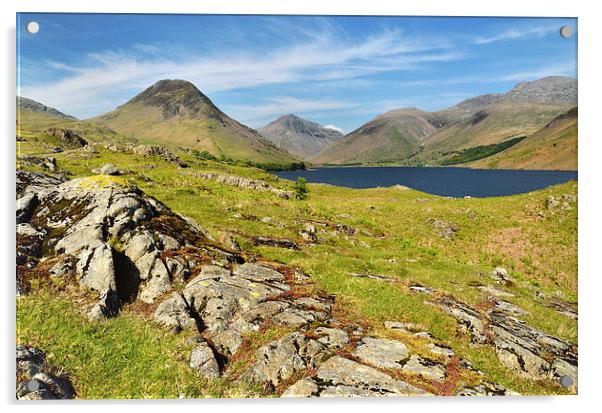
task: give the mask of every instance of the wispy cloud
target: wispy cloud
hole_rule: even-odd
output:
[[[448,61],[462,59],[462,54],[455,52],[435,51],[442,46],[436,42],[428,42],[404,36],[398,31],[390,30],[353,42],[335,35],[331,29],[320,33],[312,33],[310,37],[303,37],[303,41],[265,53],[242,50],[227,50],[220,54],[207,55],[190,53],[183,59],[172,59],[156,57],[156,45],[137,45],[129,50],[113,50],[89,53],[82,66],[69,66],[59,62],[45,62],[49,66],[67,73],[58,81],[21,85],[19,93],[77,115],[88,116],[97,113],[99,109],[109,110],[122,99],[163,78],[183,78],[191,81],[205,92],[210,93],[282,83],[309,81],[327,81],[351,79],[376,73],[417,69],[422,62]]]
[[[505,30],[499,32],[489,36],[479,36],[474,39],[474,44],[487,44],[500,41],[512,40],[530,37],[542,37],[554,32],[558,32],[560,26],[554,25],[540,25],[538,26],[533,26],[517,28],[512,28]]]

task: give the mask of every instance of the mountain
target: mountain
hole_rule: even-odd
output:
[[[438,164],[458,152],[468,148],[496,144],[513,137],[533,134],[553,119],[577,104],[577,80],[569,77],[552,76],[529,82],[521,82],[505,94],[486,94],[467,99],[446,109],[435,112],[428,112],[413,108],[393,110],[377,117],[346,136],[334,145],[326,148],[312,160],[317,163],[343,164],[352,163],[374,164],[383,163],[394,163],[411,165]]]
[[[343,134],[331,127],[324,127],[317,123],[304,119],[292,114],[281,116],[281,117],[266,125],[258,129],[258,132],[267,139],[274,143],[277,147],[282,148],[302,159],[308,159],[314,156],[327,146],[342,138]]]
[[[569,77],[555,76],[549,76],[534,81],[518,83],[512,90],[505,94],[504,99],[508,101],[531,102],[555,104],[561,104],[577,106],[577,80]]]
[[[436,115],[414,108],[394,110],[379,116],[349,134],[317,155],[312,161],[316,163],[366,163],[393,162],[404,159],[417,152],[425,139],[437,129],[438,119]]]
[[[50,107],[31,99],[23,97],[17,96],[16,99],[16,104],[18,109],[18,113],[26,111],[33,113],[41,114],[50,117],[62,119],[69,119],[74,120],[77,118],[63,113],[54,108]]]
[[[45,145],[51,148],[55,146],[61,146],[64,142],[57,141],[55,134],[60,133],[80,137],[89,142],[137,142],[133,138],[124,136],[106,127],[87,121],[83,121],[54,109],[34,100],[17,96],[16,100],[17,126],[17,134],[20,139],[38,140],[41,147]]]
[[[132,136],[144,142],[160,144],[181,146],[205,150],[214,155],[260,162],[293,162],[295,158],[263,137],[256,131],[232,119],[215,106],[212,101],[191,83],[183,80],[160,80],[124,104],[111,111],[90,120],[94,122],[110,128],[120,133]]]
[[[494,144],[502,141],[508,138],[520,135],[528,135],[536,131],[554,118],[568,109],[567,105],[557,105],[500,100],[474,113],[465,119],[438,130],[429,137],[428,141],[419,157],[426,163],[431,164],[436,163],[450,153],[471,147]]]
[[[521,169],[568,170],[577,170],[577,159],[578,111],[575,107],[558,116],[544,126],[514,146],[504,151],[481,160],[466,165],[478,168]]]

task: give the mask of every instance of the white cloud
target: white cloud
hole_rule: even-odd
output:
[[[345,134],[344,130],[341,128],[331,124],[327,125],[325,125],[324,128],[336,131],[342,134]]]

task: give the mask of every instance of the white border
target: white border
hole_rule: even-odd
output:
[[[596,2],[575,0],[530,2],[523,0],[506,0],[499,2],[463,0],[422,0],[418,1],[372,0],[290,0],[286,1],[246,0],[221,0],[216,2],[184,0],[105,0],[100,1],[38,0],[18,0],[9,5],[6,0],[1,3],[3,80],[0,107],[3,129],[2,191],[4,195],[2,229],[2,302],[2,379],[0,383],[1,400],[9,410],[44,409],[61,412],[78,410],[105,411],[107,407],[120,408],[124,405],[135,406],[152,412],[164,410],[168,404],[181,409],[233,410],[305,412],[309,409],[360,411],[375,408],[386,410],[405,410],[465,412],[469,411],[490,412],[530,409],[548,412],[571,412],[592,407],[602,391],[599,387],[602,357],[599,350],[601,339],[599,296],[602,292],[600,264],[598,260],[602,233],[600,221],[601,193],[602,120],[600,116],[601,30],[602,23],[595,7]],[[376,399],[286,401],[277,400],[166,401],[52,403],[24,405],[13,402],[14,379],[13,375],[15,322],[13,294],[14,252],[14,184],[15,66],[15,15],[16,11],[27,12],[184,13],[252,14],[421,15],[490,16],[558,16],[579,18],[579,290],[580,338],[579,343],[580,395],[573,397],[539,397],[474,400],[441,398],[427,400],[405,399],[386,400]]]

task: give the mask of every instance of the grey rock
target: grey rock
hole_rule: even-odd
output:
[[[403,381],[394,379],[394,378],[378,370],[339,356],[334,356],[321,364],[317,371],[316,378],[320,381],[326,384],[325,392],[324,396],[328,395],[347,396],[420,396],[429,395],[430,393],[409,384]]]
[[[192,351],[189,364],[190,368],[198,372],[203,377],[209,379],[214,379],[220,377],[220,369],[212,349],[204,342],[197,345],[197,347]]]
[[[432,343],[428,343],[426,346],[432,353],[443,356],[447,357],[451,357],[455,354],[453,350],[451,348],[444,345]]]
[[[368,337],[364,337],[352,354],[357,359],[363,363],[371,365],[375,367],[387,369],[401,369],[406,361],[410,356],[409,352],[406,345],[400,341],[388,339],[381,339]]]
[[[496,287],[493,286],[483,285],[482,285],[475,287],[482,291],[493,296],[498,297],[510,298],[515,296],[514,294]]]
[[[423,358],[415,354],[414,353],[403,366],[402,370],[405,372],[419,375],[432,380],[444,381],[446,376],[446,369],[444,365]]]
[[[39,202],[37,195],[34,193],[28,193],[17,199],[16,204],[16,220],[17,224],[25,223],[30,220],[32,214]]]
[[[233,273],[238,277],[258,282],[282,282],[285,280],[283,275],[277,271],[271,268],[254,263],[246,263],[237,268]]]
[[[73,257],[67,255],[63,255],[49,270],[50,276],[60,278],[67,276],[73,272],[74,270]]]
[[[277,386],[281,383],[291,378],[295,374],[308,368],[315,368],[324,356],[325,346],[313,339],[309,339],[300,333],[296,332],[270,343],[257,350],[255,363],[241,376],[246,380],[266,385]]]
[[[495,308],[499,310],[507,313],[513,315],[521,316],[528,315],[529,312],[507,301],[499,299],[491,299],[494,303]]]
[[[413,284],[409,286],[410,291],[415,292],[427,294],[432,294],[436,292],[436,290],[432,288],[418,284]]]
[[[432,218],[428,220],[433,227],[435,235],[446,240],[451,240],[454,235],[459,231],[459,227],[454,223],[445,221],[438,219],[434,219]]]
[[[45,372],[39,372],[32,377],[32,380],[34,380],[44,384],[47,389],[58,399],[73,399],[75,396],[75,391],[71,383],[67,378],[59,376]]]
[[[489,340],[485,326],[481,315],[479,312],[465,304],[457,301],[450,297],[441,297],[440,299],[434,302],[430,303],[456,318],[460,325],[470,333],[473,343],[486,344]]]
[[[196,328],[196,322],[190,313],[188,306],[181,294],[173,292],[171,297],[165,300],[159,305],[155,311],[154,316],[155,321],[161,325],[168,328],[178,328],[184,330]]]
[[[490,277],[500,283],[508,285],[515,283],[515,280],[511,277],[509,275],[506,269],[502,267],[497,267],[490,273]]]
[[[28,377],[32,377],[42,369],[45,364],[45,355],[43,351],[37,348],[21,345],[16,345],[16,373]]]
[[[504,387],[496,383],[487,382],[483,382],[471,387],[462,387],[455,395],[462,396],[517,396],[521,394],[515,392]]]
[[[413,323],[394,321],[388,320],[384,322],[384,326],[386,329],[398,331],[405,333],[412,333],[421,331],[421,327],[417,324]]]
[[[119,169],[113,164],[112,163],[108,163],[104,165],[101,168],[93,170],[94,173],[105,175],[120,175],[121,173]]]
[[[288,191],[277,188],[269,184],[264,181],[251,179],[239,176],[231,175],[226,175],[214,173],[197,173],[195,176],[227,185],[234,186],[244,189],[248,189],[258,191],[266,191],[271,192],[284,199],[291,199],[295,196],[292,191]]]
[[[335,350],[340,349],[348,345],[350,341],[348,334],[344,330],[333,328],[322,327],[318,327],[315,331],[315,335],[322,336],[317,340],[323,344],[330,349],[334,349]]]
[[[315,381],[307,377],[300,380],[288,388],[281,396],[285,398],[307,397],[318,396],[319,388]]]

